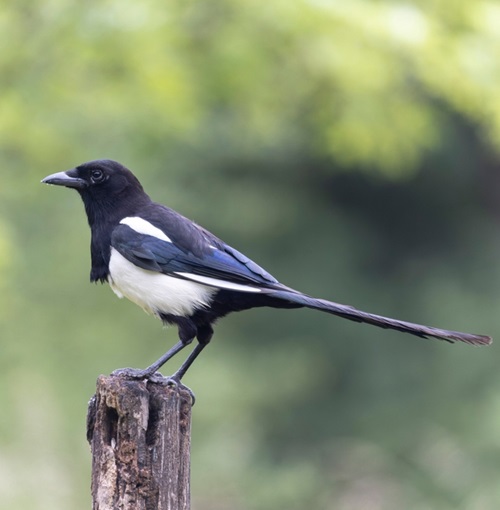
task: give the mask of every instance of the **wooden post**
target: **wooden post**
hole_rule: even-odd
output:
[[[190,510],[190,437],[192,397],[186,389],[167,384],[167,379],[157,378],[152,381],[135,380],[118,375],[99,376],[95,397],[90,400],[87,421],[87,436],[92,450],[92,488],[93,510]]]

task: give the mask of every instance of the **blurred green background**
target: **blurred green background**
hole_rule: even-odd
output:
[[[350,304],[372,312],[446,328],[500,336],[500,5],[495,1],[429,0],[413,1],[269,0],[99,1],[21,0],[0,5],[0,507],[12,510],[89,509],[90,455],[85,439],[85,411],[98,375],[123,366],[145,367],[174,343],[176,330],[165,330],[131,303],[117,300],[107,286],[89,285],[89,232],[78,194],[39,184],[42,177],[96,158],[114,158],[134,170],[151,196],[197,221],[268,269],[282,282],[311,294]],[[497,345],[481,349],[416,338],[353,323],[313,311],[254,310],[228,318],[219,325],[213,342],[185,378],[198,397],[193,416],[192,482],[193,506],[199,510],[324,509],[347,510],[487,510],[500,508],[500,378]],[[167,366],[171,372],[181,363],[180,357]]]

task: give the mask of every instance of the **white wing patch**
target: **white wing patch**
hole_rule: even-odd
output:
[[[161,230],[153,225],[149,222],[139,217],[126,217],[119,222],[128,226],[138,233],[151,236],[156,238],[167,242],[172,243],[172,240]]]
[[[126,297],[149,313],[157,316],[159,312],[180,316],[190,316],[198,309],[208,307],[217,289],[212,287],[151,271],[143,269],[130,262],[115,249],[111,247],[111,255],[109,265],[109,276],[108,281],[112,289],[118,297]]]
[[[178,272],[174,273],[186,278],[209,286],[243,292],[249,292],[258,293],[262,292],[262,289],[254,287],[231,282],[209,277],[199,275],[190,273]]]

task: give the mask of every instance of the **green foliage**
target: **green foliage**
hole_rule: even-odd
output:
[[[265,266],[283,282],[306,292],[376,312],[445,327],[496,335],[499,330],[498,151],[500,144],[500,8],[494,1],[269,1],[229,0],[169,2],[147,0],[125,4],[114,0],[81,2],[6,2],[0,6],[0,177],[0,407],[0,500],[7,509],[88,509],[90,458],[84,439],[84,413],[97,376],[122,366],[145,366],[163,352],[176,336],[129,303],[118,301],[106,287],[88,285],[88,227],[76,194],[39,185],[41,177],[93,158],[112,157],[133,168],[153,198],[180,210]],[[193,494],[197,508],[243,510],[311,508],[358,509],[497,509],[499,504],[497,442],[500,414],[495,348],[479,349],[423,341],[307,311],[258,310],[228,318],[218,326],[214,342],[186,378],[198,397],[194,413],[193,448]]]

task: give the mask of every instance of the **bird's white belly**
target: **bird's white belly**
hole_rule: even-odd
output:
[[[144,309],[148,313],[156,315],[163,313],[179,316],[191,316],[195,310],[209,306],[212,296],[216,293],[217,289],[193,282],[168,276],[155,272],[143,269],[130,262],[112,247],[109,265],[109,276],[108,281],[112,289],[119,298],[125,297]]]

